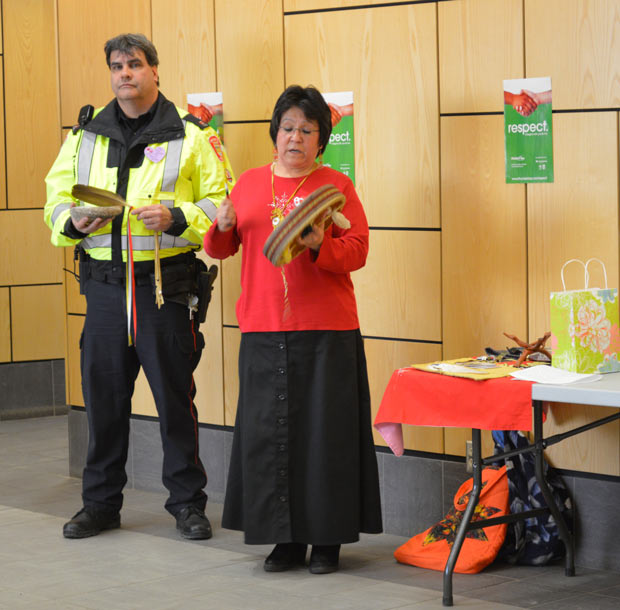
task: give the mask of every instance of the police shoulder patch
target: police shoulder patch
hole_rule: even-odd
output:
[[[216,135],[209,136],[209,141],[216,155],[220,162],[224,161],[222,150],[221,143],[219,139]]]

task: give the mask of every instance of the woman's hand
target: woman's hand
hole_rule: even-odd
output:
[[[304,232],[303,238],[301,235],[297,237],[297,243],[303,246],[307,247],[316,252],[318,252],[324,239],[324,227],[325,217],[318,219],[308,228],[312,229]]]
[[[228,197],[225,197],[222,201],[218,209],[216,216],[218,230],[222,232],[226,232],[230,230],[235,226],[236,226],[237,220],[236,214],[232,200]]]

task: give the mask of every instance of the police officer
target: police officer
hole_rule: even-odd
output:
[[[198,432],[193,375],[204,345],[187,287],[195,278],[197,264],[195,256],[233,177],[228,160],[213,129],[176,107],[159,92],[158,57],[154,45],[141,34],[124,34],[106,41],[105,52],[115,98],[106,106],[91,113],[83,107],[79,124],[69,134],[46,179],[47,197],[44,214],[55,246],[79,245],[81,252],[81,288],[86,297],[87,311],[81,341],[82,386],[89,426],[88,458],[83,473],[83,508],[62,528],[65,538],[82,538],[99,534],[103,530],[119,527],[127,456],[132,393],[140,367],[145,371],[158,411],[163,449],[163,482],[169,492],[165,507],[176,519],[176,525],[185,539],[208,539],[213,533],[204,511],[206,504],[206,475],[198,453]],[[77,203],[70,193],[76,183],[102,188],[119,194],[131,205],[113,219],[72,219],[71,210]],[[162,307],[156,305],[153,283],[154,261],[160,258],[164,298]],[[166,294],[167,284],[177,286],[177,294]]]

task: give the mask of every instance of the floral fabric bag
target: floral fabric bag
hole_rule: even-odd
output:
[[[561,272],[563,291],[550,293],[550,304],[552,366],[576,373],[608,373],[620,371],[618,356],[620,349],[618,289],[607,287],[607,277],[604,264],[598,259],[593,258],[584,263],[577,259],[571,259],[563,265]],[[564,268],[571,262],[579,262],[584,268],[584,289],[566,290],[564,278]],[[605,280],[605,288],[588,288],[589,278],[588,266],[593,260],[602,264]]]

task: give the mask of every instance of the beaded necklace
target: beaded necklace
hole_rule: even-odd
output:
[[[271,172],[271,188],[272,192],[271,215],[272,224],[274,228],[281,222],[284,217],[284,214],[290,202],[310,176],[312,173],[321,167],[321,165],[315,162],[313,165],[311,170],[306,174],[286,201],[278,203],[276,200],[274,183],[275,163],[272,163]]]
[[[274,182],[275,168],[275,161],[271,167],[271,186],[272,192],[271,215],[272,225],[274,230],[282,220],[290,202],[313,172],[323,166],[315,161],[312,168],[303,178],[294,190],[292,194],[282,203],[276,202]],[[282,321],[285,322],[291,314],[290,302],[288,296],[288,284],[285,273],[285,266],[283,265],[280,269],[283,282],[284,291],[283,298],[283,310]]]

